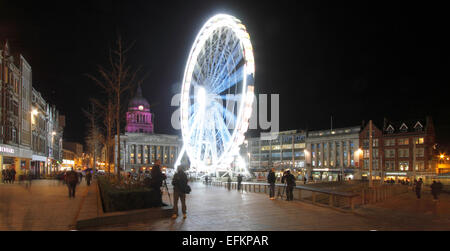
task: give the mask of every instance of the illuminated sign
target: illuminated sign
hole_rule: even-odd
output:
[[[405,172],[386,172],[386,175],[389,176],[389,175],[396,176],[405,176],[408,174]]]
[[[63,164],[72,165],[74,165],[74,160],[71,160],[63,159]]]
[[[0,152],[9,153],[14,154],[14,152],[15,152],[13,148],[3,147],[5,146],[0,146]]]

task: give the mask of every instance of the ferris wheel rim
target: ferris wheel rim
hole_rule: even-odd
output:
[[[232,146],[238,146],[244,142],[244,135],[248,128],[248,121],[251,115],[251,111],[253,100],[253,83],[247,83],[248,75],[254,77],[254,64],[253,51],[249,36],[244,25],[239,20],[232,16],[224,14],[219,14],[212,17],[205,23],[200,31],[197,35],[189,55],[184,74],[182,86],[180,105],[180,114],[182,135],[184,143],[187,149],[190,147],[191,138],[189,134],[190,129],[189,122],[189,109],[190,93],[195,65],[201,52],[204,47],[206,42],[216,30],[225,27],[230,28],[238,40],[241,47],[244,61],[243,69],[242,88],[242,93],[240,105],[235,127],[232,132],[229,143],[224,147],[223,152],[216,163],[222,163],[224,158],[228,156],[232,150]],[[186,151],[193,164],[200,164],[197,159],[190,155],[190,151]]]

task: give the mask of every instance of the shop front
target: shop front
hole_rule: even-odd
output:
[[[408,173],[406,172],[386,172],[385,174],[384,181],[393,180],[397,183],[399,181],[406,181],[408,178]]]
[[[44,156],[36,155],[32,155],[31,168],[31,173],[35,179],[43,176],[47,162],[47,158]]]
[[[0,167],[1,171],[9,169],[14,169],[16,172],[16,180],[18,180],[17,178],[29,173],[30,169],[30,165],[32,158],[32,150],[18,148],[18,147],[0,144]]]
[[[339,178],[342,172],[342,170],[340,169],[320,168],[313,168],[312,172],[312,176],[314,181],[338,181]]]

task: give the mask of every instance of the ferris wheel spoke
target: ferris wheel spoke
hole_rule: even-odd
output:
[[[223,47],[219,58],[216,64],[217,64],[212,75],[215,76],[217,72],[220,67],[218,66],[222,66],[221,64],[224,57],[227,51],[226,46],[229,42],[232,36],[231,37],[232,33],[231,31],[227,32],[226,33],[226,37],[225,42],[223,45]],[[221,44],[222,43],[218,43],[217,47],[219,47]],[[226,65],[226,62],[224,62],[223,65]],[[238,40],[236,40],[235,42],[236,44]],[[233,47],[235,46],[234,44]]]
[[[218,110],[219,113],[224,117],[226,122],[227,122],[226,126],[228,129],[230,124],[235,125],[236,119],[236,118],[235,114],[231,112],[231,111],[226,108],[223,107],[223,106],[216,102],[215,105]],[[234,109],[234,108],[235,107],[231,108]]]
[[[217,86],[213,91],[213,93],[217,93],[219,94],[228,89],[232,87],[238,83],[243,80],[243,71],[244,67],[240,67],[239,69],[230,75],[225,77]]]
[[[228,75],[235,69],[242,59],[243,55],[240,49],[240,44],[238,40],[236,40],[229,55],[228,56],[224,65],[221,70],[217,76],[217,80],[212,83],[212,88],[219,83],[224,78]]]

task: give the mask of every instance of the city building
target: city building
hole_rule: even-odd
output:
[[[70,159],[74,161],[73,166],[76,169],[82,169],[84,168],[83,161],[84,156],[83,151],[83,145],[77,142],[69,142],[63,141],[63,152],[65,151],[69,151],[73,153],[73,157],[74,158]],[[63,155],[63,165],[66,158],[64,156],[64,152]]]
[[[181,149],[181,141],[179,137],[175,135],[155,134],[153,124],[153,118],[148,101],[142,96],[142,92],[140,86],[138,86],[137,93],[135,97],[131,99],[128,106],[127,119],[127,123],[125,129],[125,134],[120,136],[121,170],[127,172],[136,172],[149,170],[156,160],[160,160],[163,167],[169,168],[173,168],[178,155]],[[114,158],[115,166],[117,166],[117,158]],[[117,144],[115,144],[115,152],[117,155]],[[117,134],[114,141],[117,142]]]
[[[11,53],[8,41],[0,43],[0,146],[0,170],[11,168],[15,169],[18,176],[22,175],[28,172],[37,177],[50,174],[58,170],[58,166],[62,160],[62,142],[64,123],[64,116],[59,115],[55,107],[50,105],[42,98],[41,94],[32,88],[32,67],[21,54]],[[54,158],[55,162],[51,163]]]
[[[33,154],[32,156],[31,169],[32,174],[36,176],[41,176],[45,174],[45,168],[47,165],[48,150],[47,131],[47,112],[46,114],[47,103],[38,91],[32,88],[32,94],[31,123],[32,135],[31,139]]]
[[[425,119],[421,119],[402,121],[391,121],[384,119],[383,126],[380,130],[373,122],[372,139],[373,137],[372,174],[375,179],[395,179],[393,180],[404,179],[425,178],[429,176],[435,176],[436,172],[437,161],[433,159],[434,153],[435,138],[434,125],[430,116]],[[360,139],[364,159],[362,169],[365,177],[367,176],[369,168],[369,124],[367,123],[361,132]]]
[[[305,146],[306,132],[301,130],[292,130],[288,131],[280,132],[269,140],[262,137],[250,138],[247,139],[248,144],[249,166],[249,170],[256,175],[257,179],[261,180],[265,180],[269,169],[274,167],[276,170],[276,175],[279,177],[285,169],[289,169],[297,176],[303,176],[306,174],[305,155]]]
[[[0,169],[15,168],[17,175],[22,175],[29,169],[32,158],[31,139],[30,111],[29,107],[31,103],[31,67],[21,55],[11,53],[8,41],[0,43],[0,105],[1,110],[0,119],[1,132],[0,143]]]
[[[361,174],[359,171],[360,153],[359,146],[360,126],[353,126],[355,127],[340,128],[328,130],[312,131],[307,131],[305,156],[306,160],[307,175],[314,180],[331,181],[338,181],[343,179],[361,179]]]

